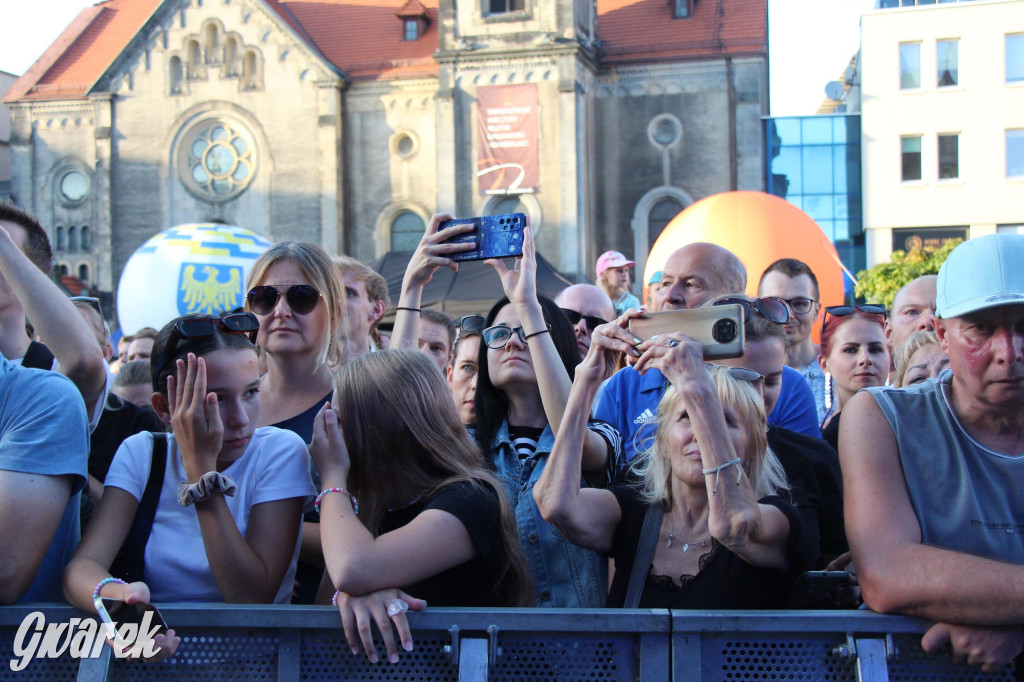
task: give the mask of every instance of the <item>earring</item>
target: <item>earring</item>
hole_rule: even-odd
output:
[[[830,371],[825,371],[824,404],[827,411],[831,411],[833,403],[832,382],[832,377]]]

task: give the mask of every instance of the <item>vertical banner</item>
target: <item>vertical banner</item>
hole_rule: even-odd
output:
[[[480,194],[500,194],[509,191],[529,191],[537,189],[539,182],[538,136],[539,121],[537,84],[527,84],[496,86],[482,86],[477,89],[477,114],[478,148],[477,174]]]

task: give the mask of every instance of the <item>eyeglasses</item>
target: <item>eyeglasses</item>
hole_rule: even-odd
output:
[[[790,310],[788,304],[781,298],[769,296],[756,298],[752,301],[738,297],[728,297],[717,300],[711,305],[715,306],[737,304],[743,308],[745,321],[749,318],[752,306],[760,315],[769,321],[778,324],[787,324],[790,320]]]
[[[804,297],[796,297],[798,298],[786,299],[781,299],[789,305],[793,313],[800,314],[805,314],[811,311],[813,305],[818,300]]]
[[[562,311],[574,326],[579,323],[581,319],[586,321],[587,329],[592,333],[596,327],[607,323],[608,321],[596,316],[583,314],[571,309],[561,308]]]
[[[710,374],[717,370],[726,370],[731,378],[752,383],[762,382],[765,380],[765,376],[753,370],[746,368],[705,363],[705,368]]]
[[[460,333],[478,333],[483,330],[485,322],[485,316],[478,314],[473,314],[459,317],[455,322],[455,327],[460,330]]]
[[[79,302],[86,303],[102,316],[102,312],[99,299],[95,297],[83,296],[70,297],[71,302]]]
[[[255,342],[256,334],[259,328],[259,321],[251,312],[231,313],[218,317],[201,317],[180,319],[175,322],[167,345],[154,366],[153,375],[154,385],[164,369],[174,355],[178,344],[180,340],[195,340],[213,336],[219,329],[229,333],[246,333],[251,342]]]
[[[837,317],[841,317],[851,315],[856,311],[860,311],[865,313],[872,314],[885,315],[887,310],[886,306],[881,304],[857,304],[852,306],[830,306],[825,308],[825,314]]]
[[[246,298],[251,309],[258,315],[266,315],[271,313],[276,307],[280,297],[283,291],[290,309],[297,315],[306,315],[313,311],[322,295],[315,287],[308,285],[263,285],[254,287],[249,291]]]
[[[503,349],[514,334],[517,334],[519,339],[523,344],[527,343],[526,333],[523,326],[513,328],[505,324],[501,324],[483,329],[482,336],[485,345],[491,349]],[[547,324],[545,329],[550,330],[552,325]]]

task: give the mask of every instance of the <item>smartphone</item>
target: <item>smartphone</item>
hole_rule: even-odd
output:
[[[139,627],[137,631],[139,636],[148,635],[154,626],[156,627],[154,634],[166,634],[167,627],[158,610],[151,604],[139,602],[134,604],[126,604],[123,600],[104,598],[100,600],[102,608],[97,605],[97,611],[101,621],[113,627],[116,635],[111,638],[113,643],[123,651],[143,642],[124,642],[115,629],[126,624],[134,624]],[[147,618],[146,613],[152,614]]]
[[[827,609],[856,608],[860,598],[859,590],[855,589],[851,573],[844,571],[809,571],[798,576],[794,582],[788,599],[787,608],[796,609]]]
[[[477,245],[471,250],[452,254],[450,258],[457,262],[500,258],[517,257],[522,255],[524,232],[527,217],[522,213],[507,214],[448,220],[441,223],[438,230],[457,225],[474,224],[474,229],[447,240],[442,243],[460,243],[473,242]]]
[[[738,304],[650,313],[640,318],[630,319],[629,332],[644,341],[656,335],[680,332],[702,345],[705,359],[737,358],[743,355],[745,341],[743,310]]]

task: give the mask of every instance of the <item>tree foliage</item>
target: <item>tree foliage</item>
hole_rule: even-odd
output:
[[[857,276],[856,296],[870,303],[883,303],[890,309],[894,298],[898,290],[908,283],[921,276],[929,274],[936,274],[948,255],[962,240],[956,239],[947,241],[941,248],[914,248],[907,252],[900,250],[893,251],[890,262],[877,264],[867,270],[859,272]]]

